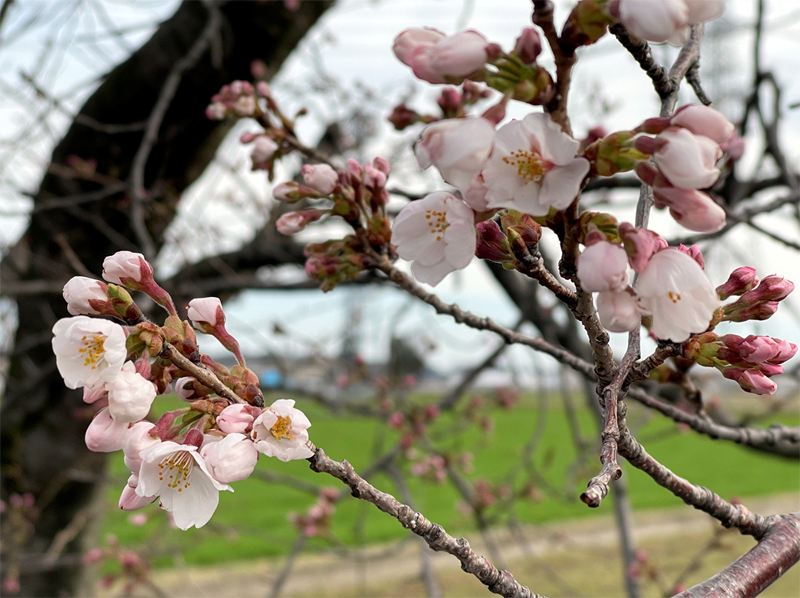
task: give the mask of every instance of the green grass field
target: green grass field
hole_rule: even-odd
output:
[[[155,505],[144,509],[149,521],[139,527],[128,522],[131,514],[119,511],[115,505],[127,474],[119,452],[113,460],[104,533],[116,536],[122,544],[132,548],[146,546],[158,566],[169,566],[178,559],[191,565],[286,554],[298,534],[286,518],[290,512],[304,512],[316,499],[309,493],[254,477],[233,485],[235,493],[221,492],[219,507],[208,526],[184,532],[166,527],[164,514]],[[484,478],[496,483],[508,479],[523,480],[525,472],[510,473],[525,445],[539,427],[539,418],[547,417],[532,460],[536,473],[537,501],[519,500],[513,511],[521,522],[538,523],[611,512],[611,500],[605,501],[600,509],[588,509],[578,498],[587,481],[600,469],[596,456],[576,469],[573,465],[576,455],[564,410],[557,404],[547,410],[538,409],[533,397],[526,397],[512,411],[493,411],[494,431],[486,433],[473,426],[457,431],[451,415],[442,416],[430,430],[440,451],[473,451],[474,467],[469,479]],[[635,432],[651,454],[678,475],[708,487],[724,498],[754,496],[800,489],[800,471],[796,462],[750,451],[736,445],[678,431],[673,423],[660,416],[645,414],[632,406],[628,422],[641,424]],[[311,440],[334,459],[348,459],[359,472],[396,443],[397,433],[374,420],[335,416],[311,404],[299,404],[312,420]],[[338,503],[332,526],[335,541],[349,545],[398,539],[406,533],[395,520],[381,513],[371,505],[348,497]],[[460,497],[449,483],[439,485],[408,476],[415,507],[453,534],[472,530],[472,520],[455,507]],[[676,506],[682,501],[656,485],[647,475],[626,466],[632,503],[635,509]],[[311,472],[305,460],[286,463],[262,457],[257,469],[291,475],[321,486],[343,487],[336,479]],[[586,409],[577,412],[584,436],[590,438],[596,429],[592,414]],[[377,487],[397,495],[396,488],[385,474],[369,479]],[[780,417],[782,423],[799,426],[798,415]],[[331,547],[331,541],[313,538],[311,547]],[[159,407],[164,410],[181,405],[163,400]],[[406,471],[409,463],[401,459]]]

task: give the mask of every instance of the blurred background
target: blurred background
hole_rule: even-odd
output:
[[[296,177],[301,160],[281,160],[272,183],[264,171],[250,171],[250,149],[238,137],[259,129],[255,121],[208,122],[202,113],[212,94],[234,79],[266,79],[284,113],[309,112],[296,120],[299,139],[341,159],[390,159],[392,208],[445,185],[434,171],[420,172],[410,148],[420,127],[397,132],[385,118],[399,101],[434,115],[440,89],[416,81],[391,53],[392,38],[407,27],[431,26],[448,33],[474,27],[507,50],[530,20],[531,4],[522,0],[406,0],[218,3],[91,0],[47,2],[5,0],[0,7],[0,182],[2,429],[3,593],[27,595],[402,595],[481,595],[486,590],[453,567],[453,557],[431,554],[395,522],[297,463],[261,462],[254,476],[223,495],[215,518],[203,529],[180,532],[157,507],[124,514],[115,505],[127,475],[121,456],[89,454],[82,435],[93,412],[59,378],[50,349],[51,325],[66,314],[60,289],[73,274],[99,277],[103,257],[123,248],[152,256],[158,277],[182,307],[194,296],[222,297],[229,326],[270,398],[295,397],[312,419],[311,439],[336,459],[346,458],[374,483],[470,541],[536,592],[560,595],[663,595],[706,578],[753,544],[694,515],[640,473],[627,467],[617,495],[593,511],[577,499],[597,467],[598,432],[591,387],[551,359],[457,324],[373,276],[322,294],[303,273],[303,245],[343,234],[334,224],[310,229],[292,239],[273,230],[283,207],[272,200],[272,185]],[[734,0],[722,18],[707,25],[700,68],[704,90],[747,139],[747,153],[714,192],[739,219],[723,236],[692,235],[659,211],[650,226],[672,241],[701,244],[710,280],[719,285],[740,264],[800,281],[799,149],[790,142],[800,134],[800,9],[783,3]],[[713,442],[633,403],[629,420],[633,432],[655,457],[679,474],[763,514],[799,510],[797,456]],[[601,124],[609,131],[633,128],[660,109],[650,81],[612,35],[580,51],[569,108],[576,137]],[[552,298],[512,273],[476,261],[435,288],[441,299],[579,352],[585,350],[581,334]],[[727,425],[800,424],[800,368],[790,361],[773,397],[755,397],[708,369],[695,373],[709,415]],[[627,176],[585,194],[584,203],[632,222],[639,184]],[[795,293],[772,319],[719,330],[741,334],[766,334],[799,342],[800,301]],[[131,200],[128,187],[137,167],[148,191],[146,202]],[[795,571],[772,588],[774,596],[790,596],[799,579]],[[201,349],[224,363],[233,362],[213,339],[201,338]],[[678,49],[654,45],[655,58],[668,65]],[[661,388],[662,398],[689,410],[677,389]],[[148,148],[144,133],[161,107],[163,117]],[[173,396],[157,400],[153,416],[180,405]],[[545,236],[541,246],[546,259],[556,260],[557,243]],[[557,22],[565,20],[573,2],[555,2]],[[690,87],[684,86],[679,104],[697,102]],[[612,335],[617,356],[625,350],[625,335]],[[530,107],[510,108],[509,117],[522,118]]]

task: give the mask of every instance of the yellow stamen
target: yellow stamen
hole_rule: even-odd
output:
[[[167,477],[167,488],[176,489],[180,492],[189,486],[188,480],[194,465],[194,459],[188,451],[178,451],[167,456],[158,464],[161,469],[159,480],[164,481],[163,475],[166,473]],[[177,471],[173,472],[177,467]]]
[[[548,168],[537,151],[519,149],[510,153],[510,157],[503,157],[502,160],[507,164],[517,166],[517,175],[523,179],[525,185],[532,182],[537,184],[541,183]]]
[[[284,438],[291,440],[294,436],[289,431],[291,428],[291,420],[289,417],[277,416],[277,422],[271,427],[270,431],[274,437],[279,439]]]
[[[104,342],[106,338],[104,335],[99,334],[95,335],[89,336],[84,335],[81,339],[83,346],[77,350],[84,357],[84,366],[92,369],[96,369],[98,363],[101,359],[104,351]]]
[[[428,221],[427,224],[429,228],[429,233],[435,235],[437,241],[441,241],[443,232],[449,225],[446,221],[446,216],[445,212],[430,210],[426,210],[425,216]]]

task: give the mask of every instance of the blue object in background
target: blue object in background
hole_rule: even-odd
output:
[[[274,368],[269,368],[262,372],[259,377],[260,384],[262,388],[275,388],[284,386],[285,382],[284,377],[280,371]]]

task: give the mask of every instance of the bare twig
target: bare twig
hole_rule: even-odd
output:
[[[410,507],[399,502],[392,496],[378,490],[358,475],[347,461],[338,462],[327,457],[322,449],[312,447],[316,452],[309,460],[312,471],[329,474],[346,484],[354,497],[372,503],[380,510],[397,519],[403,526],[424,539],[433,550],[446,552],[458,558],[464,571],[473,575],[492,592],[508,598],[538,598],[539,596],[526,587],[519,584],[508,571],[499,571],[487,559],[476,554],[471,548],[467,540],[450,536],[442,526],[433,523]]]
[[[219,395],[226,398],[235,403],[248,403],[218,379],[215,374],[201,365],[197,365],[180,353],[174,346],[166,341],[162,350],[159,356],[165,359],[171,360],[176,366],[189,373],[205,386],[213,390]]]
[[[278,576],[275,580],[268,594],[269,598],[276,598],[279,594],[284,584],[291,574],[295,561],[305,547],[307,537],[304,533],[300,533],[296,539],[288,556],[285,563]]]

